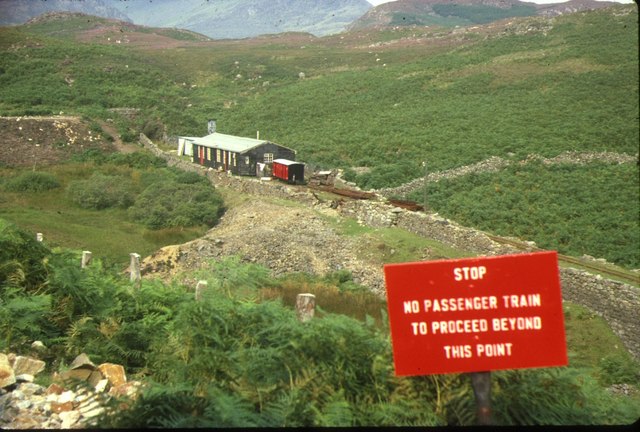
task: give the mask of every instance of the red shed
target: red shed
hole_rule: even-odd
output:
[[[302,163],[284,159],[274,159],[272,167],[273,176],[289,183],[300,184],[304,183],[304,164]]]

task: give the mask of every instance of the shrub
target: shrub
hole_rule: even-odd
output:
[[[47,258],[50,252],[42,243],[36,241],[35,236],[20,229],[0,218],[0,294],[4,295],[4,289],[8,287],[19,287],[27,292],[35,291],[46,283],[49,271],[47,263]]]
[[[165,167],[167,162],[163,159],[146,152],[138,151],[131,153],[114,153],[108,156],[108,161],[117,165],[124,165],[132,168],[136,168],[140,169],[153,167],[158,168]]]
[[[166,181],[152,184],[145,189],[136,200],[135,204],[129,209],[129,216],[134,220],[152,229],[157,229],[169,227],[200,225],[213,226],[218,220],[224,209],[221,196],[208,184],[183,184]]]
[[[71,161],[78,162],[93,162],[97,164],[101,164],[105,162],[109,157],[106,153],[101,150],[93,148],[95,149],[89,149],[79,153],[74,153],[71,157]]]
[[[631,383],[636,385],[640,383],[640,374],[636,365],[626,360],[620,356],[612,355],[608,355],[600,360],[599,365],[601,372],[601,379],[607,384],[614,384]]]
[[[134,202],[134,196],[132,192],[132,185],[130,180],[121,176],[109,176],[99,173],[94,173],[88,180],[79,180],[71,182],[67,190],[69,198],[76,204],[83,208],[98,210],[113,207],[127,208]]]
[[[21,174],[16,178],[8,180],[4,186],[6,190],[14,192],[41,192],[46,191],[60,187],[60,184],[54,175],[45,172],[29,171]]]
[[[192,184],[201,183],[208,184],[208,180],[203,176],[195,172],[187,171],[179,171],[176,175],[176,182],[186,184]]]

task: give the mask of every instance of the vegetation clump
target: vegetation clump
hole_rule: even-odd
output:
[[[28,171],[20,174],[14,178],[7,180],[4,184],[5,190],[13,192],[43,192],[60,187],[60,182],[51,173],[38,171]]]
[[[218,221],[224,210],[222,199],[206,180],[197,183],[161,182],[150,185],[140,194],[133,205],[129,208],[128,213],[131,218],[151,229],[157,229],[171,227],[199,225],[212,226]]]
[[[131,181],[123,176],[111,176],[96,172],[89,179],[73,181],[68,187],[67,192],[71,200],[76,204],[83,208],[97,210],[101,210],[112,207],[117,207],[126,208],[133,204],[134,200],[132,189]]]

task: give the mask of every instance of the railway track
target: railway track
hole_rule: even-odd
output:
[[[640,286],[640,275],[635,275],[627,271],[615,269],[606,265],[595,263],[575,257],[558,254],[558,261],[566,263],[576,265],[636,286]],[[347,189],[342,189],[331,186],[309,186],[310,188],[327,192],[353,199],[372,199],[377,196],[373,193],[365,192]],[[506,244],[515,247],[520,250],[533,252],[536,251],[543,251],[544,249],[532,246],[524,242],[494,235],[486,234],[489,238],[499,243]],[[413,211],[419,211],[423,210],[423,206],[413,201],[409,201],[389,199],[388,202],[394,206],[403,208]]]
[[[615,269],[601,264],[591,262],[578,258],[566,255],[558,254],[558,261],[576,265],[586,268],[604,275],[610,276],[636,286],[640,286],[640,275],[634,275],[627,271]],[[521,250],[534,252],[535,251],[543,251],[544,249],[532,246],[526,243],[519,241],[489,234],[486,234],[489,238],[499,243],[506,244],[513,246]]]

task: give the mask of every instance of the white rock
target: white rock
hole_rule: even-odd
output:
[[[100,408],[100,404],[98,401],[94,401],[90,403],[84,406],[83,406],[79,409],[80,413],[86,416],[86,412],[89,412],[97,408]]]
[[[20,410],[27,409],[32,406],[32,402],[28,399],[24,400],[21,400],[14,403],[14,406]]]
[[[59,413],[59,416],[62,421],[61,426],[62,429],[70,429],[73,425],[77,423],[79,419],[81,414],[77,411],[67,411]]]
[[[26,382],[31,383],[33,382],[35,378],[34,376],[30,374],[24,373],[25,374],[16,375],[15,378],[17,382]]]
[[[34,341],[31,345],[31,347],[39,351],[46,350],[46,346],[40,341]]]
[[[75,397],[75,393],[73,391],[69,390],[64,392],[58,396],[57,401],[59,403],[63,403],[70,402],[74,401]]]
[[[96,391],[101,393],[106,391],[106,389],[109,383],[109,380],[107,379],[103,379],[98,382],[95,387]]]
[[[82,412],[82,416],[85,418],[92,418],[102,414],[105,412],[105,408],[100,406],[91,410]]]

